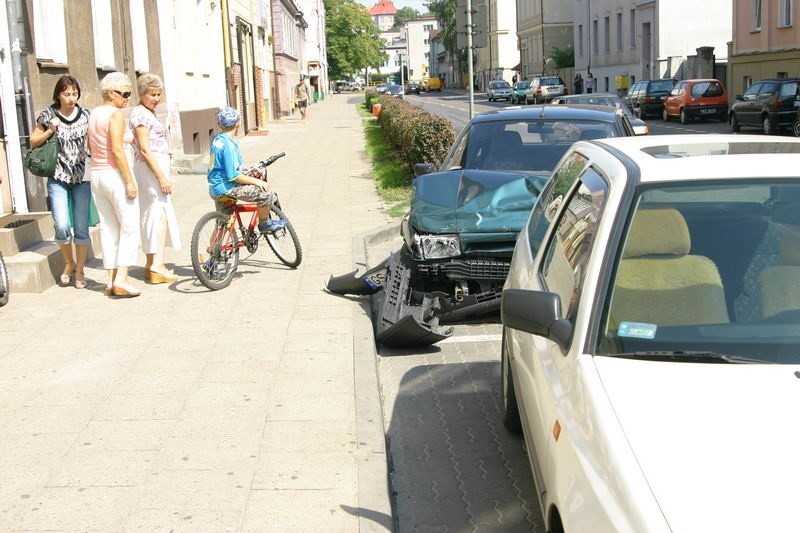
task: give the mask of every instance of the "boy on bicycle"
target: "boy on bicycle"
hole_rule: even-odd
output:
[[[217,119],[221,131],[212,137],[211,142],[209,166],[207,177],[209,185],[209,195],[214,199],[217,210],[223,212],[229,210],[220,200],[223,196],[246,202],[254,202],[258,204],[259,232],[275,232],[285,226],[285,221],[270,219],[270,206],[276,201],[276,195],[265,181],[242,173],[243,158],[238,143],[230,134],[235,130],[240,119],[240,113],[234,107],[224,107],[218,112]]]

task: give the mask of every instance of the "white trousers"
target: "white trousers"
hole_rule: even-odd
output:
[[[138,186],[138,197],[140,209],[142,248],[145,254],[152,254],[160,252],[158,238],[165,221],[167,226],[167,244],[177,251],[181,249],[180,231],[170,195],[166,195],[161,191],[159,183],[145,162],[136,161],[133,166],[133,170]],[[153,154],[164,176],[169,176],[170,162],[169,154]]]
[[[137,199],[132,200],[128,199],[122,177],[117,169],[93,170],[91,172],[91,186],[92,194],[98,213],[100,224],[100,237],[103,256],[103,265],[106,270],[135,265],[137,261],[140,242],[139,208]]]

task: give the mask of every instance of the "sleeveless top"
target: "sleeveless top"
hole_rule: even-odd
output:
[[[59,119],[60,125],[56,133],[60,146],[58,161],[53,178],[64,183],[77,185],[83,182],[85,170],[87,152],[86,145],[88,124],[90,115],[88,110],[76,105],[76,111],[73,119],[68,119],[57,110],[50,106],[42,110],[37,119],[37,123],[47,129],[51,120],[55,117]]]
[[[111,146],[109,129],[110,125],[110,119],[114,112],[123,110],[111,105],[104,105],[94,109],[90,115],[88,127],[88,135],[89,147],[91,155],[91,170],[100,170],[117,169],[117,164],[111,152]],[[123,136],[123,147],[128,153],[130,144],[133,140],[133,134],[125,123],[125,130]]]

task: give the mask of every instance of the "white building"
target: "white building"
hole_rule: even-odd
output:
[[[732,38],[732,0],[573,0],[575,32],[575,69],[585,77],[589,68],[595,79],[595,91],[623,90],[637,80],[682,77],[681,68],[688,56],[696,56],[698,47],[713,46],[716,61],[727,61],[727,44]]]
[[[431,32],[438,29],[438,22],[435,17],[424,17],[409,21],[405,24],[404,28],[406,35],[407,50],[406,51],[406,65],[408,66],[409,78],[415,80],[420,80],[429,77],[431,59],[431,46],[430,44]]]
[[[489,8],[486,12],[487,16],[486,26],[489,32],[486,48],[478,49],[475,73],[478,78],[479,86],[485,88],[490,80],[502,79],[511,82],[515,73],[513,69],[519,62],[519,53],[517,47],[517,27],[516,4],[509,3],[505,0],[489,0]]]
[[[298,4],[308,24],[305,34],[305,47],[304,58],[306,62],[306,73],[312,94],[316,93],[318,99],[323,98],[328,91],[329,86],[325,29],[325,9],[323,0],[298,0]]]
[[[401,30],[393,30],[381,32],[380,36],[385,42],[383,50],[387,55],[386,60],[379,70],[379,73],[387,77],[396,73],[400,70],[401,61],[401,57],[405,58],[407,54],[406,47],[405,31]]]

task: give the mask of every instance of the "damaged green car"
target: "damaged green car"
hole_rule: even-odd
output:
[[[633,135],[633,129],[623,113],[606,107],[558,105],[503,109],[474,117],[459,135],[439,169],[424,163],[416,165],[410,209],[400,225],[404,245],[385,262],[359,277],[354,273],[329,279],[328,288],[331,292],[364,294],[384,290],[376,325],[376,339],[382,344],[392,347],[411,347],[431,344],[450,336],[451,330],[441,325],[499,311],[501,291],[507,275],[516,239],[549,175],[563,155],[576,141]]]

